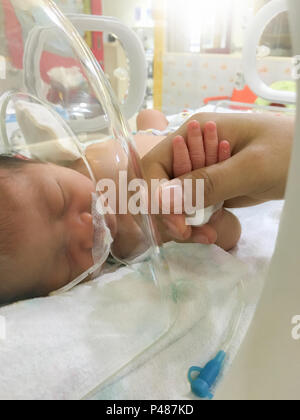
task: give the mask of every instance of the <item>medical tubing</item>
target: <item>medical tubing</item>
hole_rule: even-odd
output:
[[[245,296],[244,292],[245,288],[243,280],[241,280],[238,285],[238,310],[234,312],[234,313],[231,319],[231,323],[229,332],[225,340],[222,344],[221,349],[227,354],[238,331],[241,323],[242,317],[245,307],[245,301],[244,296]]]
[[[229,331],[226,338],[222,344],[221,348],[215,357],[208,362],[203,368],[195,366],[192,366],[189,370],[188,375],[188,379],[191,385],[191,391],[199,398],[211,400],[214,396],[213,391],[217,384],[224,369],[225,362],[228,357],[228,352],[240,327],[245,306],[244,293],[244,282],[242,279],[237,286],[238,288],[238,310],[233,312],[230,325]],[[196,377],[193,376],[197,373]]]

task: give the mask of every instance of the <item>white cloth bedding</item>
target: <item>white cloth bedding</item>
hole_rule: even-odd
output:
[[[195,325],[179,338],[170,343],[138,368],[131,370],[120,376],[104,389],[92,394],[93,399],[190,399],[196,398],[190,391],[189,383],[186,378],[188,369],[193,365],[203,366],[213,355],[211,350],[215,347],[210,341],[212,337],[216,342],[216,351],[219,350],[217,342],[218,338],[217,329],[224,327],[222,316],[226,314],[226,304],[221,308],[210,308],[201,322]],[[263,286],[265,276],[275,248],[280,218],[283,207],[283,201],[267,203],[256,207],[236,210],[234,212],[241,220],[243,231],[241,241],[236,249],[231,253],[232,257],[228,262],[230,268],[226,275],[222,269],[214,271],[209,269],[209,282],[215,287],[215,282],[231,282],[236,275],[241,273],[240,261],[245,263],[250,270],[246,279],[248,299],[242,323],[242,327],[232,349],[231,362],[234,357],[253,317]],[[227,289],[223,289],[225,300],[230,299]],[[214,249],[215,258],[219,251]]]
[[[182,301],[178,321],[169,335],[152,349],[93,396],[100,399],[185,399],[192,398],[186,376],[189,366],[205,363],[221,345],[227,325],[232,314],[233,303],[236,298],[236,286],[242,276],[247,283],[248,299],[242,327],[231,351],[233,357],[246,331],[253,314],[262,287],[264,274],[273,252],[282,206],[282,202],[272,202],[255,208],[236,211],[243,225],[243,236],[237,249],[230,255],[214,246],[206,247],[199,245],[170,245],[167,250],[175,281],[187,281],[187,299]],[[72,399],[83,398],[99,384],[103,370],[101,355],[103,351],[96,342],[95,337],[99,332],[99,322],[86,324],[93,312],[101,323],[101,313],[96,312],[106,304],[101,288],[102,279],[80,286],[65,295],[33,300],[1,308],[0,313],[6,320],[7,337],[0,342],[0,362],[1,368],[0,399]],[[152,304],[152,296],[142,296],[138,289],[138,278],[123,279],[124,306],[129,309],[128,320],[140,313],[144,302]],[[129,272],[122,268],[116,273],[105,276],[105,281],[117,280]],[[153,302],[153,326],[160,316]],[[197,293],[195,298],[189,294],[189,284],[192,291],[196,284]],[[111,314],[119,314],[118,309],[111,308]]]

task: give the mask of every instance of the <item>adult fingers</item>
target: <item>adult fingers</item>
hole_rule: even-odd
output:
[[[192,180],[192,188],[190,192],[185,191],[185,197],[188,193],[192,194],[192,200],[189,196],[189,201],[196,205],[196,201],[197,193],[203,185],[199,180],[204,180],[204,202],[206,207],[234,198],[242,196],[246,196],[251,193],[263,188],[264,174],[263,161],[255,162],[253,153],[245,149],[229,159],[216,165],[200,169],[179,178],[182,183],[186,180]],[[161,187],[164,189],[171,189],[168,182]]]

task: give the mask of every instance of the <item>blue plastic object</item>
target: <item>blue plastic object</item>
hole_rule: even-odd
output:
[[[204,399],[207,398],[211,400],[213,397],[211,390],[215,384],[219,376],[223,366],[226,357],[226,353],[224,351],[220,351],[216,357],[207,364],[204,368],[196,367],[192,367],[189,369],[188,376],[189,381],[191,384],[191,390],[196,396]],[[200,374],[193,378],[195,372]]]

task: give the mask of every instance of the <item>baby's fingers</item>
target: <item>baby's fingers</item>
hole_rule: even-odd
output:
[[[217,129],[216,124],[215,122],[208,122],[205,124],[204,131],[204,143],[205,147],[206,163],[206,167],[214,165],[218,163],[218,150],[219,146]]]
[[[200,123],[196,121],[192,121],[188,124],[187,131],[188,131],[187,140],[188,148],[193,170],[201,169],[201,168],[205,167],[205,154],[202,133]]]
[[[183,137],[179,136],[178,136],[173,139],[173,174],[175,178],[179,177],[191,172],[193,170],[189,152],[188,148],[185,141]]]

